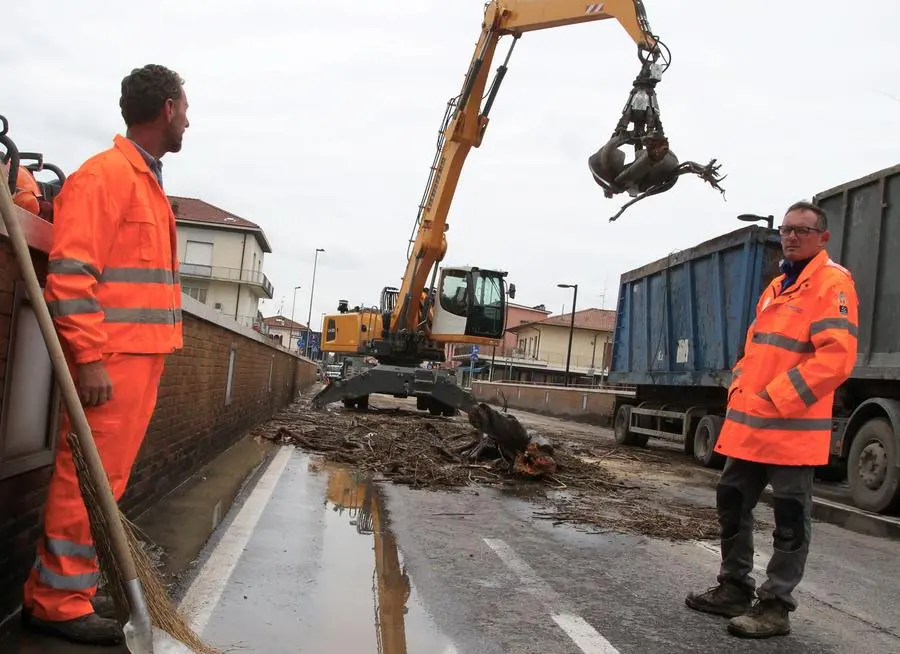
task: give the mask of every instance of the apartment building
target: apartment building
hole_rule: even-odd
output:
[[[263,272],[265,254],[273,252],[271,246],[263,230],[259,225],[199,199],[174,196],[169,196],[176,218],[182,289],[184,293],[243,324],[262,332],[267,331],[258,307],[261,298],[272,299],[274,292],[273,286]]]

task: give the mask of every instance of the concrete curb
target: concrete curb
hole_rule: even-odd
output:
[[[818,495],[814,489],[812,517],[816,520],[827,523],[858,533],[870,536],[893,539],[900,539],[900,518],[893,516],[881,515],[862,510]],[[767,486],[760,499],[771,506],[773,502],[773,493]]]

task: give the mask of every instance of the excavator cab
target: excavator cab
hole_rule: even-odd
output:
[[[515,286],[510,284],[507,289],[506,272],[491,270],[475,267],[446,267],[441,270],[439,284],[434,306],[434,317],[431,329],[431,338],[437,341],[461,342],[461,337],[472,339],[499,339],[504,336],[507,296],[515,298]]]

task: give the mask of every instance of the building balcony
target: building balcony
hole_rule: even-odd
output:
[[[181,263],[179,269],[180,276],[185,278],[202,279],[254,286],[262,291],[262,295],[268,299],[272,299],[274,295],[274,287],[263,272],[246,269],[232,268],[217,266],[210,266],[195,264]]]

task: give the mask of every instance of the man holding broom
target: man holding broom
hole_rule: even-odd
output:
[[[126,136],[115,135],[112,147],[90,158],[67,179],[55,203],[53,244],[50,252],[45,295],[116,501],[122,497],[154,409],[166,356],[182,346],[181,306],[175,219],[163,188],[161,156],[181,150],[183,134],[189,124],[186,114],[188,105],[181,77],[159,64],[133,70],[121,83],[120,109],[127,128]],[[96,598],[99,569],[97,555],[66,435],[72,428],[63,410],[54,467],[44,513],[44,533],[38,544],[36,561],[25,584],[23,622],[32,629],[84,644],[113,645],[124,640],[110,600]]]

